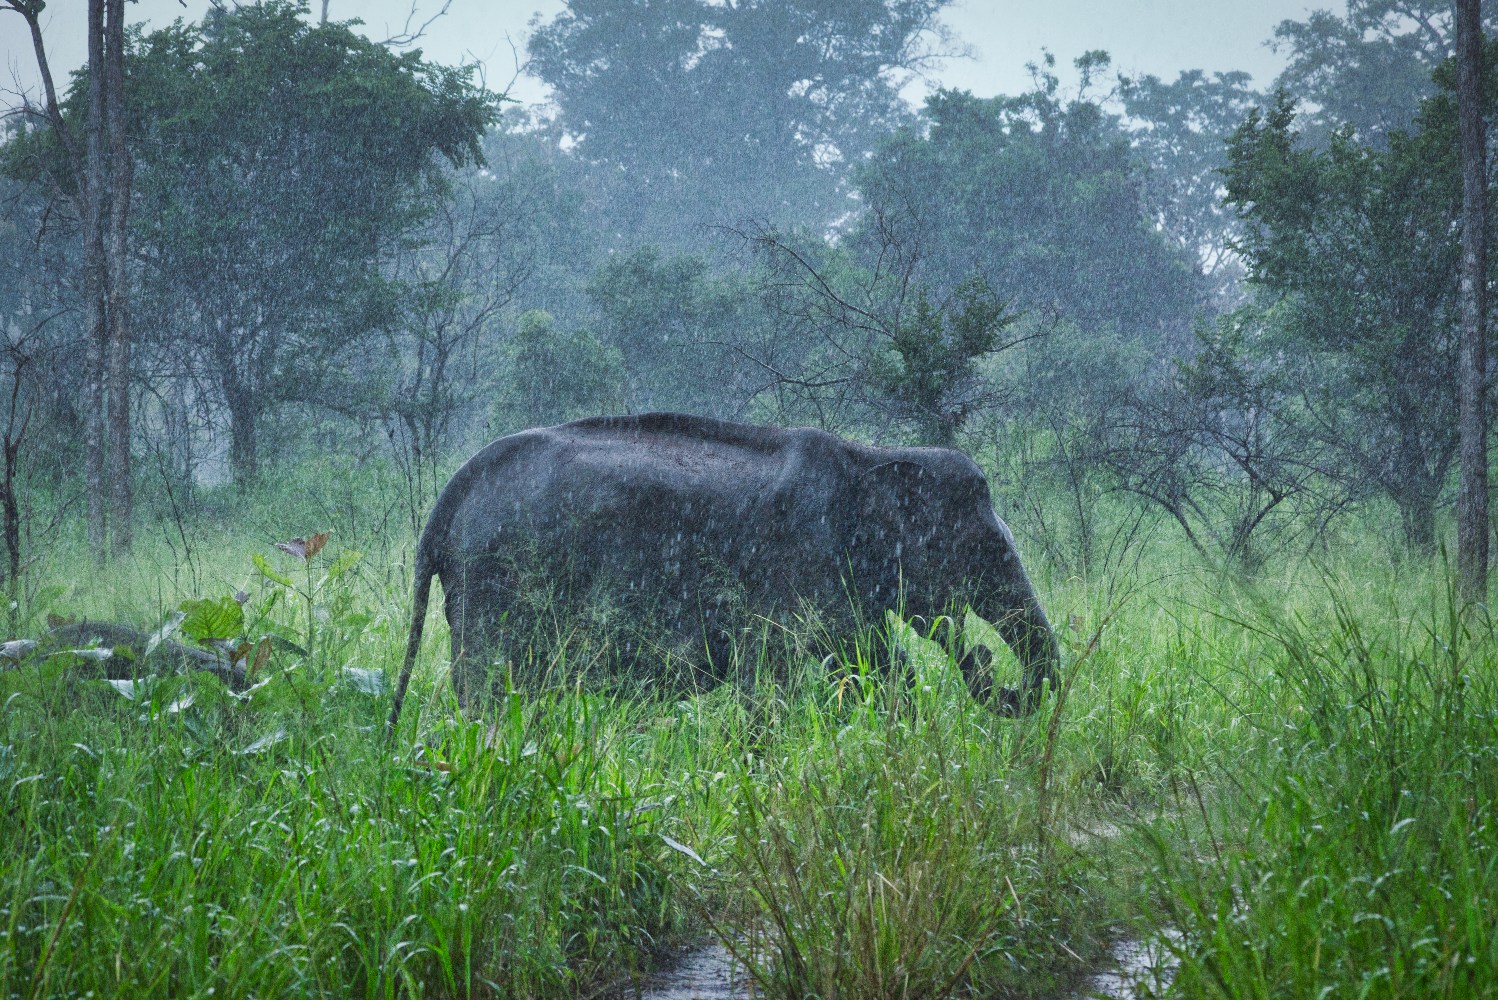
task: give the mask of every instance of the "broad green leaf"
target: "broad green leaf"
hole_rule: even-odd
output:
[[[229,639],[241,634],[245,625],[243,607],[230,596],[219,599],[199,599],[184,601],[180,607],[186,615],[180,627],[184,634],[196,640]]]

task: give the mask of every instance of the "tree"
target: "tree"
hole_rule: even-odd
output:
[[[952,448],[970,418],[1001,400],[1006,393],[982,371],[983,362],[1043,334],[1032,329],[1013,330],[1016,318],[980,274],[972,274],[951,289],[934,288],[918,279],[922,257],[886,232],[887,245],[874,268],[860,267],[849,254],[814,237],[787,238],[768,230],[752,238],[762,260],[758,279],[767,299],[786,325],[799,332],[799,349],[782,361],[758,344],[743,351],[773,378],[765,387],[788,395],[829,430],[850,424],[875,422],[879,438],[896,425],[921,444]]]
[[[595,313],[585,287],[609,250],[595,218],[597,206],[590,204],[586,167],[561,147],[562,132],[554,120],[508,107],[500,124],[485,137],[483,177],[492,178],[496,197],[507,201],[517,224],[499,251],[498,265],[505,271],[526,271],[514,297],[520,310],[541,309],[552,314],[564,326],[585,326],[592,322]]]
[[[1090,53],[1076,61],[1083,79],[1081,96],[1064,100],[1049,57],[1031,94],[982,100],[964,92],[940,91],[927,100],[923,125],[899,129],[856,174],[857,189],[868,210],[851,241],[868,263],[892,240],[922,260],[916,278],[944,295],[970,274],[980,274],[1001,297],[1017,308],[1057,314],[1087,329],[1116,328],[1155,344],[1185,340],[1203,291],[1194,254],[1168,243],[1144,208],[1144,181],[1124,130],[1085,93],[1093,75],[1108,65],[1106,53]]]
[[[1407,540],[1417,551],[1431,551],[1435,541],[1435,512],[1455,455],[1458,423],[1452,386],[1457,377],[1461,186],[1455,106],[1445,89],[1423,103],[1412,134],[1392,130],[1379,145],[1361,144],[1350,126],[1334,132],[1324,152],[1304,144],[1296,127],[1295,102],[1282,91],[1267,113],[1253,112],[1231,139],[1225,180],[1229,202],[1238,209],[1245,232],[1237,246],[1249,264],[1251,280],[1264,292],[1284,298],[1278,313],[1280,363],[1298,375],[1309,428],[1339,452],[1347,469],[1379,487],[1399,508]]]
[[[1198,553],[1249,570],[1260,567],[1272,549],[1319,528],[1346,505],[1348,492],[1338,480],[1328,446],[1302,420],[1302,384],[1277,356],[1279,346],[1267,316],[1251,305],[1199,326],[1194,356],[1173,363],[1163,378],[1137,382],[1125,389],[1123,411],[1098,439],[1102,458],[1124,488],[1169,514]]]
[[[11,360],[26,359],[20,364],[26,380],[20,391],[33,415],[27,434],[28,447],[50,459],[29,471],[55,496],[68,496],[75,491],[82,498],[84,484],[74,471],[84,463],[84,417],[79,403],[84,398],[85,362],[90,346],[89,333],[79,321],[81,309],[76,278],[81,249],[74,232],[58,232],[43,221],[57,207],[32,185],[0,177],[0,328],[16,349]]]
[[[84,407],[85,417],[89,544],[97,561],[104,558],[106,529],[105,506],[106,486],[113,524],[112,547],[117,554],[130,550],[132,537],[133,497],[130,458],[130,291],[127,273],[127,232],[133,169],[125,138],[124,0],[88,0],[88,64],[80,86],[75,84],[75,111],[70,117],[59,102],[42,39],[39,18],[45,4],[42,0],[0,0],[0,9],[18,12],[28,25],[46,99],[41,109],[23,104],[23,118],[45,126],[44,138],[54,155],[38,157],[33,151],[37,143],[19,143],[10,153],[8,168],[13,175],[44,180],[70,204],[83,244],[81,284],[90,339]],[[77,136],[77,121],[83,121],[83,142]]]
[[[753,393],[754,372],[743,357],[744,346],[760,342],[769,319],[750,283],[742,274],[726,268],[715,268],[707,257],[693,254],[670,255],[653,246],[607,257],[585,287],[596,312],[596,332],[602,341],[619,352],[629,375],[628,404],[633,411],[671,410],[723,417],[738,416]]]
[[[116,554],[130,551],[132,539],[133,501],[130,406],[132,333],[130,326],[131,291],[128,272],[128,221],[133,173],[132,157],[127,147],[125,126],[128,113],[124,83],[124,0],[106,0],[102,61],[95,62],[94,33],[91,26],[90,56],[91,104],[101,110],[90,114],[90,132],[96,119],[103,118],[104,172],[97,174],[90,158],[91,211],[104,211],[105,225],[102,232],[106,322],[104,383],[107,399],[108,446],[111,544]],[[102,68],[102,106],[92,96],[97,66]]]
[[[588,331],[565,332],[558,329],[551,315],[534,309],[520,316],[514,336],[505,348],[507,378],[495,407],[495,422],[502,431],[507,432],[621,410],[626,383],[623,359],[618,350],[605,344]]]
[[[48,209],[47,201],[17,182],[0,179],[0,537],[4,537],[0,577],[10,606],[9,627],[15,631],[25,603],[21,577],[32,553],[32,494],[41,489],[52,497],[53,520],[38,533],[47,539],[72,499],[64,470],[79,458],[79,413],[76,407],[81,382],[78,361],[87,348],[75,323],[79,309],[75,287],[64,282],[60,276],[74,269],[81,249],[73,238],[47,238],[40,219]]]
[[[1306,142],[1324,149],[1333,130],[1350,127],[1359,140],[1381,148],[1385,136],[1395,131],[1409,132],[1414,126],[1423,100],[1436,94],[1431,73],[1455,51],[1456,35],[1452,0],[1348,0],[1344,17],[1327,10],[1316,10],[1304,21],[1285,20],[1276,27],[1274,47],[1288,52],[1288,65],[1276,82],[1276,87],[1298,96],[1307,106],[1301,126]],[[1498,26],[1498,21],[1490,16],[1485,21],[1488,32]]]
[[[563,128],[607,195],[605,205],[615,237],[628,245],[657,244],[699,249],[706,226],[754,221],[827,225],[847,211],[839,186],[839,173],[873,147],[874,139],[909,117],[899,93],[904,74],[932,59],[941,34],[936,16],[951,0],[642,0],[568,0],[562,14],[536,30],[529,43],[530,70],[552,87]]]
[[[999,354],[984,373],[988,380],[1007,389],[1000,404],[975,418],[963,446],[985,460],[1001,509],[1017,512],[1010,524],[1026,535],[1026,547],[1042,550],[1057,574],[1116,581],[1144,552],[1158,522],[1158,508],[1139,503],[1112,461],[1134,415],[1139,389],[1159,382],[1159,362],[1136,340],[1127,340],[1115,331],[1085,331],[1068,322],[1046,322],[1045,336],[1033,348]],[[1019,319],[1020,328],[1034,328],[1036,316]]]
[[[1232,308],[1241,293],[1242,268],[1230,245],[1237,234],[1237,216],[1223,204],[1221,169],[1226,166],[1226,141],[1252,108],[1263,104],[1263,96],[1250,87],[1248,74],[1240,72],[1208,74],[1200,70],[1183,71],[1169,84],[1154,76],[1120,80],[1120,94],[1130,126],[1130,144],[1148,167],[1144,180],[1147,205],[1161,233],[1179,247],[1186,259],[1197,261],[1219,307]]]
[[[130,79],[139,193],[137,234],[146,288],[163,318],[157,350],[193,352],[211,374],[230,423],[230,463],[237,482],[256,477],[261,463],[257,429],[263,417],[285,401],[326,402],[322,388],[351,358],[352,345],[396,321],[405,286],[386,272],[385,261],[399,239],[415,231],[448,194],[448,168],[480,160],[479,138],[494,113],[492,97],[468,83],[464,71],[423,63],[417,53],[397,54],[340,24],[310,25],[305,4],[273,0],[212,14],[199,26],[176,25],[144,36],[131,56]]]
[[[1460,484],[1457,508],[1458,565],[1462,591],[1468,600],[1485,600],[1487,592],[1489,519],[1486,396],[1487,185],[1483,87],[1483,36],[1480,0],[1457,0],[1457,100],[1463,186],[1460,297],[1461,320],[1459,396]]]
[[[503,126],[484,138],[485,167],[472,167],[453,178],[451,195],[394,255],[389,276],[406,288],[401,319],[387,329],[387,377],[372,386],[365,374],[350,396],[372,395],[407,480],[409,509],[416,531],[440,481],[441,464],[480,419],[488,417],[488,407],[477,405],[493,395],[505,362],[497,348],[515,301],[545,301],[557,276],[543,273],[575,254],[588,258],[587,236],[575,193],[567,189],[557,165],[535,155],[542,145]]]
[[[463,411],[485,392],[486,372],[497,360],[483,348],[526,274],[525,268],[507,269],[502,253],[514,221],[481,177],[469,176],[457,183],[455,197],[442,206],[421,234],[421,243],[397,251],[391,275],[412,289],[403,299],[403,315],[387,329],[388,378],[375,386],[359,378],[351,387],[353,397],[372,392],[408,484],[408,510],[415,531],[439,481],[439,468]]]
[[[956,448],[958,432],[973,414],[996,401],[992,385],[985,383],[977,362],[1017,343],[1005,340],[1004,333],[1016,321],[983,278],[974,275],[961,282],[947,300],[935,303],[925,288],[917,289],[909,316],[893,325],[886,348],[869,356],[866,373],[872,391],[883,398],[896,416],[912,424],[918,444]]]

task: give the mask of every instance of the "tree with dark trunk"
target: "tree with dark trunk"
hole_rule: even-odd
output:
[[[1483,111],[1483,38],[1480,0],[1456,0],[1458,84],[1457,95],[1463,183],[1461,297],[1461,340],[1459,366],[1460,481],[1457,508],[1457,541],[1459,574],[1463,596],[1474,601],[1487,597],[1489,506],[1487,489],[1486,360],[1486,165]]]
[[[128,248],[128,218],[134,165],[126,144],[124,70],[124,0],[107,0],[102,74],[90,66],[90,76],[103,75],[105,187],[108,193],[107,232],[103,241],[107,316],[107,356],[104,381],[107,388],[109,511],[112,551],[117,555],[129,552],[132,542],[133,502],[130,411],[131,365],[130,285],[127,272]]]
[[[136,238],[140,246],[143,299],[159,306],[151,349],[192,356],[211,372],[221,412],[229,416],[230,466],[237,483],[255,479],[267,464],[263,433],[284,404],[318,404],[355,395],[329,389],[372,380],[360,352],[399,324],[404,303],[420,280],[391,266],[405,239],[422,241],[423,226],[451,193],[451,167],[483,162],[479,140],[494,115],[493,98],[468,80],[466,71],[421,62],[419,53],[398,54],[338,23],[309,24],[299,4],[272,0],[212,14],[201,25],[177,25],[143,36],[131,54],[130,79],[137,172]]]
[[[1294,100],[1281,91],[1271,109],[1253,112],[1229,142],[1228,167],[1223,171],[1228,203],[1237,208],[1244,228],[1236,245],[1248,265],[1251,280],[1273,305],[1277,363],[1300,382],[1306,429],[1338,452],[1345,476],[1376,487],[1397,505],[1410,548],[1428,554],[1436,548],[1435,518],[1457,450],[1458,416],[1451,387],[1457,381],[1460,247],[1457,237],[1462,205],[1455,107],[1439,73],[1443,89],[1422,104],[1414,132],[1390,131],[1379,146],[1361,142],[1349,127],[1336,131],[1323,152],[1302,138]]]
[[[305,3],[279,0],[212,10],[200,25],[182,23],[128,38],[119,19],[125,0],[94,0],[95,64],[106,68],[78,80],[60,105],[49,82],[48,114],[33,116],[55,127],[27,130],[5,145],[5,167],[19,179],[40,181],[77,202],[87,225],[85,283],[104,290],[87,296],[93,345],[88,367],[119,384],[106,392],[91,388],[86,403],[92,443],[104,417],[117,435],[129,426],[131,346],[124,249],[129,240],[134,287],[154,318],[138,348],[167,356],[174,368],[197,367],[218,390],[212,409],[230,417],[235,478],[253,478],[263,465],[262,428],[283,404],[326,404],[331,380],[357,363],[356,349],[398,320],[406,283],[390,275],[389,261],[399,241],[417,232],[450,191],[451,167],[483,162],[479,140],[496,113],[494,97],[470,81],[468,70],[425,63],[418,52],[398,53],[339,24],[309,24]],[[116,513],[116,549],[129,543],[129,457],[125,439],[112,443],[108,467],[96,447],[88,469],[90,499],[106,498]],[[0,0],[34,22],[42,4],[28,0]],[[98,112],[121,101],[129,120]],[[72,139],[80,123],[88,123],[87,142]]]
[[[83,247],[81,283],[88,347],[84,401],[89,544],[97,560],[106,554],[106,497],[113,529],[113,550],[118,554],[130,549],[133,514],[130,457],[130,298],[127,231],[133,165],[125,141],[124,57],[124,0],[89,0],[84,140],[81,147],[57,97],[38,21],[45,4],[36,0],[0,0],[0,10],[16,11],[28,24],[46,99],[43,109],[25,108],[28,118],[45,124],[59,154],[52,179],[53,188],[66,193],[79,224]]]
[[[85,147],[82,182],[80,186],[83,249],[82,278],[88,346],[84,404],[86,447],[86,481],[89,545],[96,560],[102,561],[106,548],[105,488],[107,440],[104,419],[104,378],[108,336],[105,251],[105,195],[106,173],[103,155],[104,137],[104,74],[99,72],[104,60],[104,0],[90,0],[88,14],[88,102],[85,123]]]

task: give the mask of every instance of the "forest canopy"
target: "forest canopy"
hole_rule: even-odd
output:
[[[347,453],[403,471],[413,521],[457,459],[492,435],[588,413],[668,409],[762,422],[813,424],[871,440],[958,445],[1000,468],[1004,503],[1031,510],[1040,542],[1059,566],[1096,567],[1111,558],[1103,522],[1168,524],[1204,555],[1249,565],[1354,518],[1396,511],[1409,547],[1430,552],[1455,494],[1456,396],[1462,196],[1450,16],[1445,4],[1360,4],[1277,27],[1288,67],[1270,90],[1256,90],[1247,75],[1184,68],[1174,80],[1118,75],[1105,51],[1085,51],[1066,66],[1042,52],[1027,91],[989,98],[942,88],[914,107],[901,87],[962,48],[941,23],[945,0],[656,0],[632,5],[573,0],[529,36],[528,69],[551,89],[547,108],[519,109],[480,85],[470,68],[439,65],[288,0],[268,0],[122,36],[122,158],[131,180],[126,203],[97,210],[120,225],[120,301],[133,310],[128,368],[107,369],[87,304],[89,198],[79,137],[88,135],[92,89],[86,67],[62,87],[54,117],[40,100],[16,108],[2,146],[4,287],[16,455],[50,453],[57,461],[17,465],[9,490],[62,500],[86,486],[81,471],[102,448],[132,456],[147,509],[198,510],[220,483],[247,485],[320,454]],[[116,395],[134,400],[121,446],[87,430]]]

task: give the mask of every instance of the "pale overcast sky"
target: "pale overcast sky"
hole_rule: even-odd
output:
[[[1247,70],[1258,86],[1266,86],[1283,64],[1265,45],[1275,25],[1285,19],[1302,19],[1314,7],[1342,8],[1340,0],[1050,0],[957,0],[944,16],[955,36],[973,49],[974,59],[951,60],[934,74],[934,83],[971,90],[981,96],[1024,91],[1029,81],[1024,65],[1039,58],[1042,48],[1050,48],[1064,67],[1082,51],[1100,48],[1111,52],[1116,70],[1172,77],[1181,69]],[[431,26],[420,44],[428,58],[441,62],[482,61],[490,87],[503,87],[514,76],[517,51],[522,59],[532,17],[552,18],[563,6],[561,0],[453,0],[449,13]],[[45,35],[58,84],[87,57],[82,33],[87,0],[51,0],[44,15]],[[14,80],[34,87],[35,63],[23,20],[12,12],[0,12],[0,52],[6,89],[14,89]],[[364,19],[371,35],[384,38],[402,29],[411,0],[331,0],[331,17]],[[206,0],[140,0],[129,5],[129,20],[165,24],[175,17],[199,18],[208,7]],[[526,104],[544,99],[544,89],[537,81],[521,78],[511,93]],[[419,0],[420,10],[435,11],[438,2]]]

